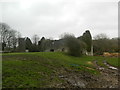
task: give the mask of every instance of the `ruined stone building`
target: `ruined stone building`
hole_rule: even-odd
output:
[[[26,48],[25,47],[25,38],[19,38],[18,41],[18,51],[21,52],[25,52]]]

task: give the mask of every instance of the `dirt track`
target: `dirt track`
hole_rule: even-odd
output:
[[[99,70],[101,74],[99,75],[93,75],[89,73],[85,72],[80,73],[82,72],[68,70],[64,68],[59,72],[63,72],[61,73],[59,73],[59,78],[63,79],[65,82],[66,83],[61,83],[54,86],[52,87],[67,88],[118,88],[118,70],[116,69],[106,68],[102,67],[97,64],[97,60],[96,60],[92,63],[95,65],[96,69],[98,69]],[[106,63],[104,62],[103,62],[104,64]]]

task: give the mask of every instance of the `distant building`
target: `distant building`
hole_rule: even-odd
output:
[[[47,50],[45,51],[51,51],[51,52],[55,51],[53,52],[60,51],[65,51],[65,49],[64,40],[62,39],[58,40],[54,40],[51,42],[52,43],[47,46]]]
[[[65,40],[64,39],[56,40],[51,40],[47,39],[41,44],[42,46],[42,48],[45,48],[41,51],[44,52],[68,52],[68,49],[65,45]],[[29,51],[26,47],[26,38],[19,38],[18,41],[18,51],[21,52],[29,52]],[[86,55],[93,56],[93,45],[91,48],[91,52],[86,51],[88,50],[83,50],[82,53]],[[39,49],[38,51],[40,51]]]
[[[25,52],[26,49],[25,44],[25,38],[19,38],[18,41],[18,51],[21,52]]]

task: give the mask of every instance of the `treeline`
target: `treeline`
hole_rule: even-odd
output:
[[[93,48],[95,56],[96,55],[102,55],[104,51],[105,52],[114,53],[115,52],[119,52],[120,50],[119,46],[120,42],[120,38],[111,38],[113,39],[107,38],[109,37],[105,34],[98,34],[100,35],[96,35],[94,38],[93,43],[93,47],[95,48]]]
[[[75,56],[79,56],[83,54],[92,55],[99,55],[103,54],[103,52],[119,52],[118,44],[119,38],[113,38],[111,39],[106,36],[108,35],[102,34],[96,35],[92,41],[92,36],[89,30],[86,30],[83,34],[83,35],[79,37],[75,37],[73,34],[69,34],[67,33],[63,35],[62,35],[61,39],[57,40],[45,39],[47,38],[43,37],[40,39],[38,35],[34,35],[31,40],[29,37],[22,38],[20,33],[18,31],[14,30],[8,25],[4,23],[0,23],[0,31],[1,43],[0,41],[1,49],[2,51],[17,52],[29,51],[30,52],[36,52],[53,51],[66,51],[71,55]]]

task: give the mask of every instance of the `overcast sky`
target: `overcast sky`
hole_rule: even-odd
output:
[[[111,2],[111,0],[109,0],[107,2],[103,1],[96,2],[94,1],[91,2],[79,0],[39,0],[39,2],[35,0],[9,0],[5,0],[0,2],[0,22],[2,22],[6,23],[12,28],[18,31],[22,34],[23,38],[25,36],[31,37],[35,34],[39,35],[39,37],[42,37],[43,36],[47,38],[51,38],[51,37],[55,39],[59,38],[59,36],[65,32],[73,33],[76,37],[81,36],[85,31],[86,30],[90,30],[90,31],[93,37],[94,36],[101,33],[106,33],[110,38],[119,36],[118,35],[118,5],[117,0],[112,0],[115,2]]]

